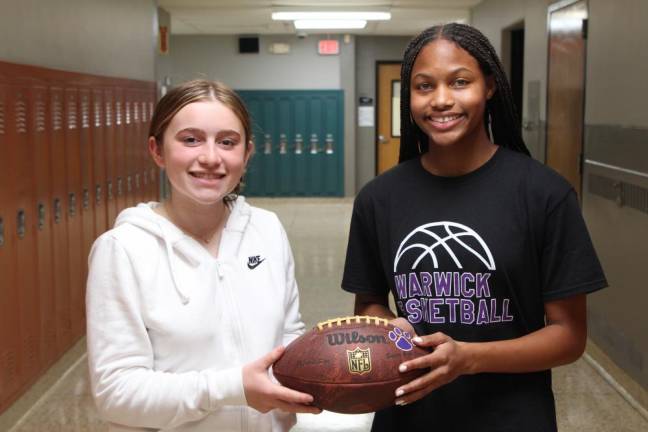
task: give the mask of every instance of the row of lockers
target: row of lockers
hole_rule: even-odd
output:
[[[95,238],[110,227],[119,211],[140,201],[157,199],[159,173],[147,154],[146,145],[148,126],[155,102],[155,85],[148,82],[92,76],[0,62],[0,229],[0,413],[4,410],[85,333],[84,298],[88,253]]]
[[[344,192],[344,142],[344,99],[342,90],[244,90],[239,92],[252,116],[256,152],[250,161],[246,172],[244,194],[250,196],[342,196]]]

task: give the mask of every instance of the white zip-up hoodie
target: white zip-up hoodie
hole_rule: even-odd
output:
[[[284,229],[275,214],[248,205],[240,196],[234,204],[222,235],[217,260],[197,242],[153,210],[157,203],[139,204],[120,213],[114,228],[98,238],[91,251],[87,293],[87,338],[91,387],[100,415],[111,423],[110,432],[155,430],[170,431],[287,431],[295,422],[295,416],[275,410],[267,414],[262,414],[247,406],[242,383],[242,366],[264,355],[280,344],[286,345],[303,332],[292,253]]]

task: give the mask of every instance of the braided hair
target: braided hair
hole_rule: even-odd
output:
[[[444,39],[455,43],[476,59],[483,74],[494,78],[496,90],[493,96],[487,101],[484,116],[484,124],[492,142],[530,156],[530,154],[523,140],[510,86],[495,50],[486,37],[478,30],[470,26],[457,23],[452,23],[430,27],[411,40],[405,51],[403,64],[401,70],[401,138],[399,163],[414,158],[427,151],[429,139],[425,133],[416,125],[412,118],[410,108],[410,89],[411,73],[416,59],[421,49],[429,43],[438,39]]]

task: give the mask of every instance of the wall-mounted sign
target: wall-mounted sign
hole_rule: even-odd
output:
[[[338,40],[334,39],[322,39],[324,40],[319,40],[318,45],[318,54],[323,55],[339,55],[339,44]]]

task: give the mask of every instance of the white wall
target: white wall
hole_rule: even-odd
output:
[[[174,84],[191,79],[197,78],[218,79],[233,88],[242,90],[271,89],[341,89],[340,66],[341,56],[321,56],[317,54],[318,36],[309,36],[304,39],[299,39],[294,35],[260,36],[260,52],[256,54],[238,54],[238,35],[176,35],[171,38],[170,46],[173,71],[172,80]],[[276,55],[268,52],[268,46],[275,42],[290,44],[290,54]]]
[[[108,76],[147,80],[154,80],[154,61],[157,28],[156,23],[156,9],[153,0],[0,0],[0,60],[64,70]]]

